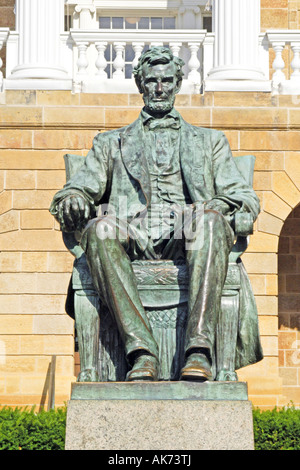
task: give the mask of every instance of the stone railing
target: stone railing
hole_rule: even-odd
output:
[[[70,34],[73,42],[74,56],[76,63],[74,79],[74,91],[119,92],[137,92],[132,75],[132,68],[136,65],[140,55],[146,46],[163,45],[169,46],[174,55],[182,57],[186,64],[182,90],[186,93],[199,93],[203,78],[207,68],[212,66],[213,52],[210,47],[210,57],[206,57],[205,66],[204,59],[205,39],[207,35],[206,30],[179,30],[161,31],[137,30],[133,31],[119,30],[99,30],[93,31],[71,30]]]
[[[3,79],[1,68],[3,64],[0,57],[0,92],[4,89],[72,89],[76,92],[119,93],[136,93],[137,89],[132,76],[132,70],[145,47],[163,44],[171,48],[174,54],[183,58],[185,62],[182,93],[192,94],[207,90],[206,84],[215,63],[215,33],[206,33],[206,30],[171,30],[167,31],[155,30],[84,30],[76,29],[60,34],[59,51],[58,57],[65,70],[65,79],[49,77],[46,68],[44,76],[39,75],[37,80],[34,67],[30,68],[24,80],[20,79],[14,72],[18,67],[19,53],[19,33],[8,28],[0,28],[0,50],[7,42],[6,67],[6,78]],[[259,35],[259,48],[258,55],[259,65],[263,77],[262,82],[263,90],[278,94],[300,95],[300,30],[270,30]],[[234,91],[253,91],[253,80],[234,79]],[[222,88],[222,80],[218,80],[218,87],[212,90],[227,91],[229,80],[223,79],[224,84]],[[273,49],[275,57],[273,64],[269,64],[270,56],[270,49]],[[261,89],[259,84],[257,91]]]
[[[269,47],[273,49],[275,53],[275,58],[273,62],[273,66],[274,72],[272,78],[272,90],[273,94],[287,94],[296,95],[300,94],[300,30],[268,30],[266,34],[269,43]],[[292,56],[290,64],[285,63],[283,59],[283,51],[287,45],[293,53],[288,56]],[[290,67],[291,71],[290,77],[286,76],[283,70]]]
[[[136,88],[131,72],[145,46],[166,45],[170,47],[174,54],[183,58],[186,64],[182,89],[182,93],[199,93],[203,84],[205,89],[205,81],[214,64],[214,51],[215,35],[204,30],[182,30],[160,31],[138,30],[133,31],[119,30],[71,30],[69,38],[64,32],[65,40],[63,44],[67,54],[64,64],[68,64],[69,74],[72,74],[74,92],[136,92]],[[270,91],[274,94],[289,94],[296,95],[300,94],[300,31],[288,30],[270,30],[259,35],[259,64],[264,76],[264,91]],[[240,80],[236,91],[251,91],[251,80],[247,81]],[[275,51],[275,59],[273,63],[273,75],[269,65],[270,49]],[[284,62],[282,54],[285,47],[289,47],[291,51]],[[291,70],[290,77],[284,74],[282,69]],[[128,47],[131,49],[130,57],[126,57]],[[70,48],[71,44],[73,52],[70,58]]]

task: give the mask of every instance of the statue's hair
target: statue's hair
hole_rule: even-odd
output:
[[[179,83],[181,81],[184,74],[182,68],[184,65],[184,61],[178,57],[174,56],[171,50],[164,46],[157,46],[151,48],[142,54],[139,59],[136,67],[134,67],[133,72],[137,86],[140,92],[141,92],[142,71],[144,64],[152,65],[161,64],[167,64],[173,62],[175,66],[176,70],[176,77]]]

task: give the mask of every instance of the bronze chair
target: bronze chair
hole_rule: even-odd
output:
[[[75,258],[73,271],[66,304],[66,312],[74,318],[79,350],[81,369],[87,369],[92,366],[98,368],[99,381],[124,381],[128,369],[123,346],[113,319],[105,306],[101,304],[91,278],[84,253],[77,240],[76,233],[63,233],[63,239],[66,246]],[[159,380],[178,380],[179,373],[183,365],[183,349],[187,311],[188,285],[187,271],[184,262],[175,264],[172,260],[162,261],[133,261],[133,268],[137,279],[140,296],[147,313],[160,353],[160,367]],[[236,347],[238,339],[238,327],[240,307],[241,272],[245,270],[240,258],[247,248],[249,228],[253,224],[246,214],[239,214],[239,218],[235,222],[238,235],[230,256],[227,276],[223,290],[220,315],[216,335],[214,366],[214,376],[216,381],[236,381]],[[249,155],[235,158],[236,165],[246,182],[252,186],[255,156]],[[68,154],[64,156],[67,180],[78,171],[85,158],[81,156]],[[99,340],[94,343],[94,357],[98,358],[96,364],[90,364],[90,354],[84,347],[92,335],[99,335]],[[152,293],[156,289],[155,302]]]

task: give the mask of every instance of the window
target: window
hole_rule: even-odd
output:
[[[72,19],[71,15],[65,15],[64,18],[64,31],[69,31],[72,26]]]
[[[206,29],[208,33],[209,32],[212,32],[212,17],[210,16],[204,16],[203,19],[203,29]]]
[[[176,29],[176,21],[175,17],[142,17],[138,18],[122,17],[99,17],[99,29],[150,29],[155,30],[172,29]],[[126,45],[125,50],[125,78],[132,78],[132,62],[134,58],[134,51],[131,45]],[[107,47],[105,54],[105,58],[108,64],[105,70],[109,78],[112,78],[113,68],[113,61],[115,60],[116,54],[112,45]],[[149,46],[145,46],[144,51],[149,48]]]
[[[100,29],[176,29],[176,21],[175,17],[142,17],[138,18],[122,17],[99,17],[99,25]]]

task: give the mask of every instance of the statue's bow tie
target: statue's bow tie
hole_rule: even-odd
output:
[[[178,129],[180,128],[180,124],[179,120],[172,117],[166,117],[168,118],[160,119],[150,119],[147,124],[150,130],[167,128]]]

